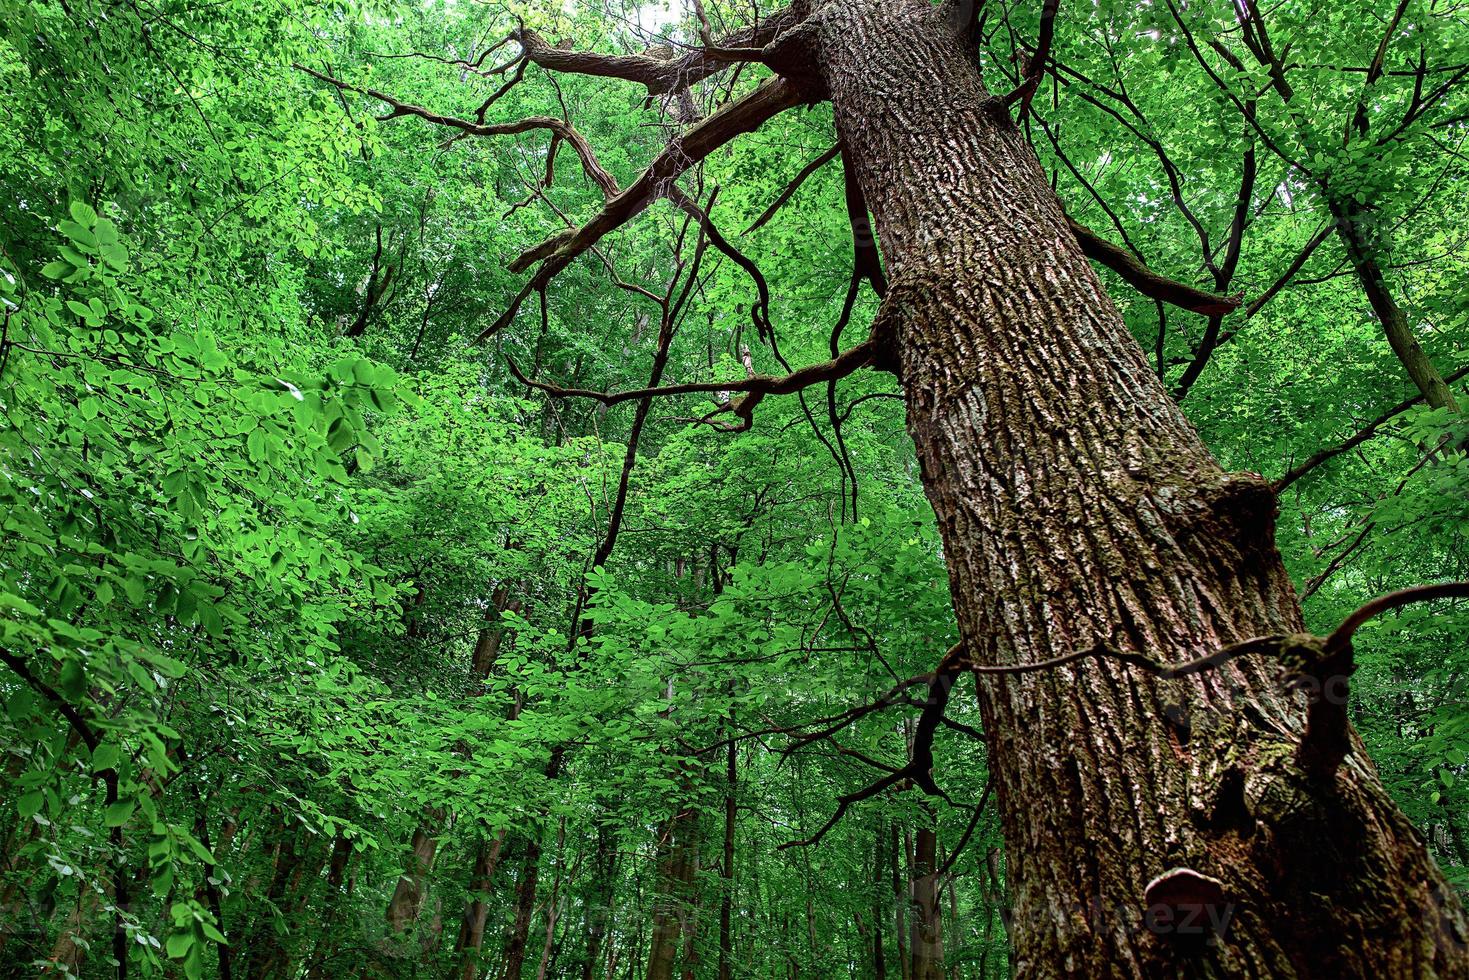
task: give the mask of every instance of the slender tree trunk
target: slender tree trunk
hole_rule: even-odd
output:
[[[444,817],[441,811],[426,811],[426,820],[414,831],[411,841],[407,867],[397,882],[386,912],[387,923],[393,932],[402,933],[418,919],[426,889],[426,880],[434,864],[438,846],[438,837],[433,825]]]
[[[674,815],[665,826],[663,857],[660,861],[651,940],[648,957],[647,980],[672,980],[680,948],[680,936],[687,938],[692,935],[695,904],[694,884],[699,846],[699,814],[691,808]]]
[[[504,980],[521,980],[531,922],[533,917],[538,881],[538,873],[541,850],[540,841],[528,840],[515,895],[515,912],[504,953],[502,976]]]
[[[340,904],[347,878],[346,874],[348,865],[354,852],[353,842],[340,833],[334,838],[326,879],[326,891],[321,919],[315,930],[318,938],[317,944],[307,976],[311,980],[322,980],[333,975],[330,965],[339,937],[336,928]]]
[[[944,965],[943,928],[936,873],[936,853],[937,839],[935,831],[929,827],[921,827],[916,834],[911,869],[911,931],[910,946],[912,965],[909,974],[912,980],[944,980]]]
[[[298,829],[289,822],[281,827],[270,880],[265,894],[266,906],[257,916],[251,937],[244,951],[243,975],[250,980],[275,980],[289,976],[291,956],[286,944],[290,923],[288,896],[291,890],[291,884],[304,856],[297,849]],[[284,921],[286,929],[284,933],[277,928],[277,915]]]
[[[221,889],[210,874],[200,885],[196,896],[204,899],[220,932],[228,936],[228,927],[223,917]],[[202,795],[197,802],[199,807],[194,832],[197,839],[208,849],[212,849],[208,824],[208,815]],[[220,980],[232,980],[232,951],[229,943],[216,944],[217,956],[217,969]],[[229,836],[232,832],[232,821],[227,818],[221,837],[221,846],[215,853],[217,860],[225,859]]]
[[[890,827],[889,871],[895,922],[895,936],[897,947],[897,954],[902,980],[912,980],[906,935],[908,918],[908,903],[907,888],[903,881],[900,869],[901,840],[899,824],[895,821]]]
[[[481,838],[476,847],[469,888],[472,894],[466,906],[455,948],[460,955],[460,980],[476,980],[488,913],[488,905],[484,895],[489,889],[503,849],[506,833],[502,828],[492,839]]]
[[[543,945],[536,976],[537,980],[545,980],[550,963],[557,924],[560,918],[561,906],[561,893],[565,863],[565,828],[566,820],[564,815],[558,823],[557,846],[557,855],[555,863],[550,897],[545,907],[545,925]]]
[[[724,828],[723,855],[721,871],[721,896],[719,928],[718,980],[731,980],[733,942],[732,929],[737,815],[738,755],[738,744],[732,737],[726,750],[726,789],[724,803]]]
[[[542,845],[538,835],[531,833],[526,840],[526,848],[515,896],[515,912],[503,957],[501,980],[521,980],[537,892]],[[559,746],[553,749],[545,772],[547,781],[553,782],[558,778],[565,758],[565,746]]]
[[[586,893],[586,903],[583,917],[586,942],[583,962],[580,974],[582,980],[593,980],[594,972],[601,955],[611,916],[617,853],[615,836],[607,826],[599,823],[593,855],[592,882]]]
[[[884,887],[884,861],[885,855],[883,826],[879,822],[874,833],[874,854],[873,873],[871,882],[872,894],[873,938],[872,943],[873,965],[873,975],[876,980],[887,980],[887,965],[884,944],[885,927],[882,898]]]
[[[1426,401],[1432,408],[1447,408],[1457,414],[1460,410],[1452,392],[1441,374],[1422,349],[1403,309],[1398,305],[1377,258],[1377,250],[1370,227],[1371,213],[1329,196],[1331,212],[1353,268],[1393,350]]]
[[[1223,473],[1160,383],[1078,247],[1036,157],[1001,102],[988,94],[943,9],[920,0],[858,0],[822,5],[791,41],[833,103],[838,131],[874,216],[891,283],[876,329],[901,375],[923,480],[941,532],[955,610],[971,663],[1021,664],[1104,644],[1180,663],[1254,635],[1297,633],[1303,626],[1298,603],[1273,542],[1275,501],[1259,476]],[[1272,666],[1244,656],[1221,670],[1168,680],[1104,657],[1049,671],[980,678],[979,701],[1014,882],[1016,966],[1019,976],[1423,977],[1469,975],[1465,918],[1414,828],[1394,806],[1356,743],[1345,761],[1322,775],[1297,760],[1306,718],[1301,696],[1286,696]],[[1178,884],[1199,895],[1200,912],[1167,928],[1148,909]]]

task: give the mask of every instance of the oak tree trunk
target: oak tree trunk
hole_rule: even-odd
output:
[[[943,9],[920,0],[857,0],[823,5],[791,40],[834,109],[839,134],[874,217],[891,284],[878,324],[907,393],[908,423],[943,540],[955,611],[972,663],[1021,664],[1104,644],[1179,663],[1248,637],[1302,631],[1299,604],[1273,542],[1274,498],[1260,477],[1223,472],[1164,389],[1079,249],[1040,164],[1000,101],[989,94]],[[1304,772],[1294,759],[1306,717],[1300,699],[1283,691],[1270,664],[1245,656],[1214,672],[1167,680],[1103,657],[1050,671],[980,678],[979,697],[1014,885],[1016,966],[1020,976],[1428,977],[1469,975],[1464,918],[1411,823],[1395,808],[1359,747],[1323,778]],[[1149,881],[1179,868],[1219,881],[1220,897],[1170,928],[1148,913]]]

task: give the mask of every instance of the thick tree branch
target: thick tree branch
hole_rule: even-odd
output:
[[[1022,119],[1028,114],[1034,94],[1044,73],[1054,38],[1054,26],[1060,0],[1043,0],[1036,49],[1027,64],[1021,84],[1003,98],[1003,104],[1008,107],[1020,100],[1021,106],[1019,115]]]
[[[554,47],[532,29],[520,29],[514,34],[528,60],[545,70],[621,79],[644,85],[650,96],[663,95],[710,77],[737,61],[760,61],[761,50],[788,29],[797,25],[805,18],[809,4],[798,1],[762,21],[719,40],[709,47],[692,49],[680,57],[665,59],[648,54],[630,55],[612,55]]]

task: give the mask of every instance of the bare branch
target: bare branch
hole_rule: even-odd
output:
[[[1352,436],[1333,446],[1319,450],[1274,482],[1273,491],[1278,494],[1322,464],[1350,450],[1372,438],[1380,428],[1395,417],[1425,400],[1421,392],[1398,403],[1374,419]],[[1445,383],[1453,383],[1469,374],[1469,366],[1465,366],[1445,377]]]
[[[1276,281],[1248,305],[1243,314],[1243,319],[1249,319],[1255,315],[1297,275],[1314,252],[1332,233],[1334,226],[1328,222],[1311,238],[1292,262]]]
[[[670,395],[725,392],[744,392],[747,401],[769,395],[789,394],[834,377],[844,377],[869,364],[872,352],[872,342],[867,341],[852,348],[833,360],[803,367],[783,376],[755,375],[747,379],[688,383],[611,392],[562,387],[532,380],[523,375],[512,359],[508,362],[513,375],[520,382],[556,398],[588,398],[610,406],[627,401]]]
[[[1130,252],[1107,241],[1095,232],[1068,216],[1068,225],[1076,236],[1084,254],[1109,268],[1144,295],[1190,311],[1212,316],[1230,313],[1241,305],[1242,298],[1238,296],[1220,296],[1167,278],[1148,268]]]
[[[812,174],[837,157],[840,152],[840,144],[833,146],[806,165],[784,189],[775,200],[743,234],[748,234],[757,230],[766,224]]]
[[[393,109],[385,118],[413,116],[435,124],[459,130],[467,135],[488,136],[514,135],[538,129],[548,130],[576,151],[589,178],[601,188],[605,197],[615,196],[618,190],[615,178],[600,165],[590,144],[573,126],[564,120],[545,116],[533,116],[506,123],[486,124],[434,112],[426,108],[402,101],[379,91],[354,85],[296,63],[295,68],[341,90],[365,95],[388,104]]]
[[[555,276],[604,237],[641,212],[658,197],[668,196],[678,176],[732,139],[752,131],[777,114],[805,102],[806,98],[788,81],[777,79],[767,82],[698,123],[669,144],[631,185],[608,199],[600,212],[580,228],[560,233],[521,255],[508,266],[512,272],[522,272],[539,262],[541,266],[514,302],[477,339],[481,342],[507,326],[532,290],[542,288]]]
[[[1241,253],[1243,237],[1250,220],[1250,210],[1258,168],[1255,147],[1251,141],[1244,152],[1242,163],[1242,175],[1222,263],[1215,265],[1208,254],[1204,257],[1212,272],[1216,290],[1223,291],[1228,289],[1237,268]],[[1209,317],[1205,332],[1189,364],[1179,379],[1173,395],[1176,400],[1182,400],[1201,375],[1219,344],[1224,313],[1215,313]],[[1256,107],[1254,101],[1248,101],[1245,109],[1253,116]]]
[[[1402,607],[1409,604],[1449,598],[1469,598],[1469,581],[1455,582],[1406,588],[1376,598],[1363,605],[1351,614],[1326,638],[1325,649],[1328,654],[1344,649],[1351,643],[1353,635],[1365,623],[1382,614]]]
[[[992,774],[987,777],[979,802],[972,809],[971,820],[955,846],[943,864],[934,874],[942,875],[948,872],[955,864],[967,846],[982,817],[993,788],[994,779]]]

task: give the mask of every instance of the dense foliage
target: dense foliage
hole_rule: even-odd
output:
[[[838,161],[813,171],[770,223],[740,235],[833,139],[830,108],[785,114],[684,177],[683,188],[765,273],[779,354],[758,333],[753,280],[687,213],[662,201],[527,303],[508,329],[475,343],[522,286],[505,261],[601,205],[602,192],[545,129],[484,138],[388,113],[382,100],[325,83],[300,66],[462,118],[518,76],[485,119],[570,115],[622,187],[665,144],[681,110],[626,84],[524,69],[511,45],[480,57],[521,19],[551,38],[611,51],[700,42],[692,11],[626,4],[321,4],[303,0],[0,0],[0,309],[0,750],[0,972],[151,975],[316,976],[644,976],[655,948],[695,976],[893,976],[934,927],[951,977],[1007,976],[1006,874],[976,719],[960,687],[935,749],[944,798],[894,791],[855,803],[824,833],[841,800],[906,760],[917,712],[901,698],[822,739],[802,740],[934,665],[956,637],[942,556],[891,377],[871,373],[762,403],[749,432],[698,425],[717,393],[614,405],[549,397],[512,373],[596,391],[729,379],[825,359],[846,295],[852,253]],[[1233,7],[1102,1],[1063,7],[1054,60],[1025,124],[1073,217],[1170,276],[1247,302],[1217,321],[1153,303],[1107,273],[1112,295],[1207,442],[1227,465],[1275,478],[1373,428],[1284,488],[1278,537],[1314,627],[1327,629],[1372,595],[1419,582],[1469,578],[1469,430],[1454,406],[1422,405],[1333,222],[1352,208],[1427,359],[1452,380],[1469,364],[1466,120],[1469,30],[1455,4],[1281,5],[1269,15],[1291,94],[1235,35]],[[1390,615],[1361,631],[1353,717],[1388,785],[1455,882],[1469,885],[1469,617],[1451,603]],[[990,5],[979,55],[1002,88],[1033,41],[1040,5]],[[705,113],[766,71],[754,68],[697,83],[691,98]],[[860,334],[877,306],[865,292],[850,319]],[[709,16],[737,22],[741,5],[709,3]]]

